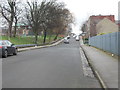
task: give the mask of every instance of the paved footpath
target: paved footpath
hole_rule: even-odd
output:
[[[118,61],[119,63],[118,59],[113,57],[102,51],[93,47],[84,45],[81,45],[81,46],[85,52],[90,62],[95,69],[97,73],[98,72],[100,76],[101,77],[103,82],[107,88],[118,88]]]

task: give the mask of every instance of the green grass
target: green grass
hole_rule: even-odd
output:
[[[28,36],[24,37],[26,36],[22,37],[14,37],[16,38],[12,37],[10,38],[6,36],[0,36],[0,40],[8,40],[17,45],[26,44],[35,44],[35,37],[31,36]],[[50,37],[52,38],[49,40],[49,36],[47,36],[46,41],[46,43],[52,42],[55,36],[54,35]],[[42,44],[43,42],[43,36],[39,36],[38,39],[38,44]],[[59,36],[58,39],[61,39]]]
[[[34,38],[32,37],[15,37],[17,38],[12,37],[10,38],[6,36],[2,36],[2,40],[8,40],[17,45],[24,44],[33,44],[34,42],[33,43]]]

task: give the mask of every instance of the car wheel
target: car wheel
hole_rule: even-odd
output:
[[[15,53],[14,51],[13,55],[17,55],[17,49],[15,49]]]
[[[3,56],[5,58],[7,58],[8,54],[8,52],[9,51],[5,50]]]

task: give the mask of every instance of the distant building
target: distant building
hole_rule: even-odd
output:
[[[31,29],[30,29],[28,25],[22,24],[18,23],[20,24],[17,24],[17,28],[16,35],[20,36],[24,36],[32,34],[33,36],[33,33]],[[12,31],[13,32],[14,32],[14,28],[15,26],[13,24]]]
[[[120,31],[120,20],[117,20],[115,21],[118,26],[118,31]]]
[[[99,30],[96,30],[96,25],[102,20],[106,18],[108,21],[109,19],[109,24],[111,20],[112,25],[114,22],[115,24],[115,19],[114,15],[93,15],[91,16],[90,16],[88,20],[84,23],[82,27],[82,31],[86,33],[84,37],[87,38],[94,36],[95,36],[99,33],[96,32]],[[108,32],[112,32],[110,31],[108,30]],[[106,22],[107,22],[107,21],[106,20]]]
[[[8,27],[1,27],[1,35],[8,35]]]
[[[115,32],[118,32],[118,25],[112,21],[107,18],[106,18],[102,19],[102,20],[97,23],[99,24],[96,24],[96,33],[99,34],[103,34]]]
[[[22,24],[17,24],[16,30],[16,34],[17,36],[21,36],[34,35],[33,31],[32,30],[28,25]],[[0,35],[8,35],[8,27],[0,27]],[[12,35],[14,32],[15,24],[14,26],[13,24],[12,29]]]
[[[90,15],[87,25],[88,23],[87,27],[88,25],[88,30],[90,34],[89,35],[90,37],[95,36],[97,35],[96,26],[98,23],[99,22],[105,18],[109,19],[110,20],[115,23],[114,15],[95,15],[97,16],[93,15],[91,17]]]

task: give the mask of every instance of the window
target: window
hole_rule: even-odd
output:
[[[8,44],[4,41],[2,41],[2,44],[3,46],[6,45]]]
[[[7,46],[11,46],[13,44],[11,42],[7,41],[5,41]]]

